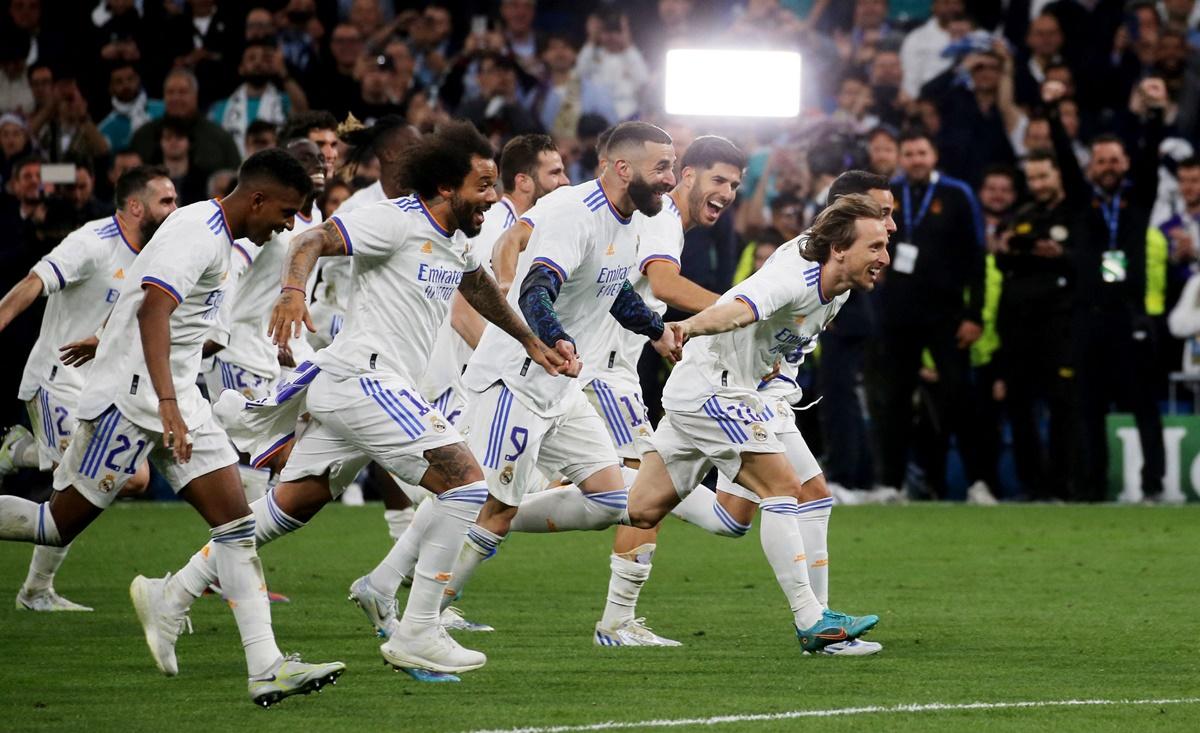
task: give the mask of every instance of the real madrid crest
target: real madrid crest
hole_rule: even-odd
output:
[[[754,423],[750,426],[754,439],[760,442],[765,442],[768,437],[768,433],[765,427],[762,424]]]
[[[512,463],[504,467],[499,476],[499,480],[502,484],[506,485],[512,482],[514,473]]]
[[[105,493],[111,492],[115,486],[115,477],[111,474],[106,474],[104,478],[99,483],[99,489]]]
[[[443,421],[435,417],[431,421],[432,426],[435,432],[441,433],[445,431],[447,426]]]

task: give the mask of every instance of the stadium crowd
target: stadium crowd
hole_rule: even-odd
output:
[[[113,212],[113,187],[120,174],[142,163],[165,165],[183,205],[229,192],[242,158],[297,135],[312,138],[337,170],[318,203],[327,218],[347,196],[375,182],[390,162],[356,141],[356,130],[397,115],[424,132],[451,118],[467,118],[499,148],[515,135],[540,132],[553,136],[573,184],[596,176],[598,135],[623,119],[651,120],[671,133],[680,160],[693,136],[720,132],[751,154],[734,213],[686,235],[682,274],[718,294],[749,275],[781,244],[801,234],[823,208],[830,183],[843,171],[862,168],[891,178],[896,207],[891,266],[877,292],[853,295],[800,376],[817,409],[797,412],[803,433],[843,498],[948,497],[967,487],[967,499],[1106,500],[1109,411],[1133,413],[1144,458],[1140,487],[1149,501],[1161,496],[1166,469],[1162,425],[1169,373],[1200,370],[1200,1],[1140,0],[659,0],[655,2],[320,0],[7,0],[0,23],[0,216],[0,292],[6,292],[73,228]],[[803,112],[787,121],[671,118],[662,109],[665,51],[671,47],[748,47],[799,50],[804,58]],[[42,316],[37,304],[4,329],[5,360],[0,425],[27,420],[15,390]],[[656,414],[667,367],[648,347],[640,365],[647,406]]]

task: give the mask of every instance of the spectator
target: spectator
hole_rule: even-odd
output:
[[[97,181],[98,195],[108,201],[115,193],[116,182],[122,174],[143,164],[141,157],[137,152],[131,149],[116,151],[112,156],[106,177]]]
[[[978,204],[969,186],[936,170],[938,158],[930,137],[921,131],[906,133],[900,140],[900,176],[892,183],[898,229],[889,248],[892,262],[884,283],[878,288],[881,319],[879,334],[870,362],[867,386],[872,398],[876,455],[880,462],[878,478],[884,487],[900,488],[905,476],[913,416],[913,397],[922,363],[922,349],[928,349],[936,366],[941,402],[938,423],[964,441],[970,436],[969,348],[981,335],[984,288],[984,242]],[[944,453],[931,476],[936,486],[944,474]]]
[[[996,39],[989,51],[967,53],[959,67],[969,75],[969,85],[958,80],[954,69],[947,70],[924,87],[921,94],[936,99],[941,120],[954,120],[955,124],[942,127],[938,136],[941,165],[947,173],[975,185],[979,183],[984,169],[990,164],[1012,164],[1016,162],[1009,136],[1021,123],[1021,115],[1013,101],[1011,57],[1003,40]]]
[[[964,9],[963,0],[932,0],[932,15],[928,21],[908,34],[901,47],[901,56],[904,75],[902,90],[911,98],[916,98],[924,85],[951,67],[953,61],[941,55],[952,39],[949,30],[951,21],[961,17]]]
[[[50,162],[60,162],[69,155],[93,159],[106,155],[109,149],[108,140],[102,135],[90,116],[87,103],[81,92],[76,79],[68,75],[55,79],[53,99],[45,114],[36,115],[31,122],[31,132],[42,150],[46,151]]]
[[[10,178],[13,163],[20,159],[29,157],[33,153],[32,145],[26,124],[22,118],[12,113],[6,113],[0,116],[0,191]]]
[[[402,105],[406,104],[408,99],[417,89],[415,78],[415,60],[407,42],[398,38],[393,38],[384,46],[384,53],[391,59],[394,72],[392,78],[392,96],[400,100]]]
[[[232,192],[236,185],[237,179],[237,171],[225,169],[216,171],[209,176],[206,183],[206,198],[222,198]]]
[[[26,61],[30,66],[41,63],[48,64],[66,60],[69,56],[65,29],[62,24],[43,23],[41,0],[9,0],[7,24],[15,31],[22,36],[29,50]]]
[[[1063,45],[1063,34],[1057,18],[1053,14],[1043,13],[1037,17],[1030,23],[1026,37],[1026,49],[1017,55],[1015,83],[1015,96],[1018,104],[1028,107],[1037,106],[1040,102],[1040,88],[1047,78],[1047,72],[1050,67],[1063,64],[1061,52]]]
[[[358,97],[351,106],[351,112],[363,123],[368,126],[381,117],[402,112],[401,99],[396,93],[396,77],[395,68],[391,58],[383,53],[363,62]]]
[[[328,110],[338,119],[343,119],[354,104],[359,92],[359,80],[356,74],[358,63],[366,48],[364,37],[354,25],[346,23],[335,26],[330,39],[330,57],[322,65],[315,78],[314,85],[311,89],[315,105]]]
[[[341,205],[352,193],[350,185],[338,177],[334,179],[326,179],[329,181],[318,198],[317,203],[322,212],[322,219],[327,221]]]
[[[207,183],[209,172],[193,161],[197,159],[192,153],[188,126],[176,118],[166,117],[158,128],[160,132],[159,151],[154,159],[160,160],[169,173],[178,195],[180,205],[186,205],[205,199],[207,195]]]
[[[1043,89],[1043,99],[1049,107],[1054,144],[1068,198],[1083,201],[1076,259],[1076,318],[1072,331],[1075,347],[1076,385],[1081,414],[1081,466],[1076,476],[1077,499],[1103,501],[1108,457],[1105,415],[1113,402],[1130,409],[1136,420],[1143,453],[1142,490],[1148,498],[1161,495],[1165,463],[1161,421],[1156,401],[1154,329],[1146,312],[1146,233],[1158,186],[1157,150],[1163,135],[1163,110],[1167,102],[1165,85],[1158,79],[1147,79],[1141,83],[1130,110],[1144,119],[1140,145],[1131,177],[1130,160],[1119,137],[1101,136],[1092,141],[1092,160],[1086,176],[1078,166],[1056,105],[1066,90],[1058,82],[1048,82]]]
[[[237,168],[241,159],[237,144],[229,134],[218,125],[200,115],[198,82],[195,76],[185,69],[174,69],[167,77],[164,87],[164,117],[147,123],[135,130],[130,146],[148,163],[162,163],[160,147],[161,133],[165,120],[170,119],[187,130],[193,159],[217,168]]]
[[[649,71],[639,51],[632,43],[627,15],[612,10],[588,16],[588,40],[580,52],[576,69],[582,79],[594,83],[608,92],[619,120],[629,119],[638,111],[640,104],[640,92],[649,79]]]
[[[165,54],[173,67],[190,70],[197,80],[197,90],[204,94],[197,103],[206,107],[219,98],[227,95],[235,84],[237,65],[242,56],[241,49],[244,39],[243,20],[234,16],[240,4],[232,3],[227,7],[220,6],[217,0],[187,0],[183,11],[169,18],[163,31]]]
[[[316,16],[316,5],[314,0],[290,0],[280,14],[283,22],[278,31],[278,38],[285,62],[293,77],[307,81],[312,79],[320,59],[319,50],[319,42],[324,36],[324,28]]]
[[[0,25],[0,113],[19,113],[27,115],[34,110],[34,97],[26,70],[26,58],[29,52],[28,39],[24,36]]]
[[[892,28],[888,21],[888,0],[856,0],[853,4],[853,24],[849,32],[835,31],[834,36],[840,58],[843,64],[860,71],[866,72],[872,64],[876,55],[881,48],[897,49],[903,41],[904,34]]]
[[[535,78],[540,78],[542,74],[541,62],[538,57],[539,43],[538,35],[533,28],[537,5],[536,0],[501,0],[500,9],[504,38],[508,50],[525,73]]]
[[[880,126],[870,132],[867,140],[868,144],[868,150],[869,170],[890,180],[896,174],[899,154],[898,137],[894,130],[886,126]]]
[[[1004,234],[1002,250],[995,260],[1004,276],[998,323],[1003,351],[1002,374],[1011,425],[1017,474],[1028,495],[1035,500],[1068,500],[1071,496],[1071,469],[1074,464],[1076,423],[1071,344],[1071,323],[1075,276],[1071,258],[1079,244],[1078,212],[1088,202],[1067,197],[1058,163],[1048,148],[1034,149],[1024,163],[1025,178],[1033,200],[1018,210],[1011,228]],[[1049,442],[1043,445],[1038,427],[1037,403],[1044,402],[1049,416]]]
[[[105,137],[112,151],[120,151],[129,147],[134,131],[149,121],[157,119],[163,116],[165,109],[164,101],[149,99],[134,62],[120,61],[113,65],[110,72],[108,88],[110,93],[112,110],[99,124],[99,130]]]
[[[836,98],[836,106],[831,115],[833,121],[843,123],[848,126],[853,135],[858,136],[864,135],[879,124],[879,118],[868,112],[872,106],[872,93],[865,77],[860,72],[849,72],[841,80]],[[832,174],[834,178],[841,172],[840,168]]]
[[[1170,217],[1157,226],[1168,245],[1168,300],[1172,302],[1191,277],[1200,258],[1200,158],[1192,156],[1182,161],[1177,165],[1178,195],[1171,203],[1173,211]]]
[[[251,122],[247,129],[242,146],[246,157],[265,149],[276,147],[279,143],[279,136],[275,124],[264,120],[260,119]]]
[[[513,136],[542,131],[536,120],[520,103],[517,92],[517,64],[509,57],[496,54],[487,54],[480,61],[478,79],[480,93],[478,97],[468,99],[457,110],[457,116],[468,119],[499,148]]]
[[[902,87],[903,72],[898,51],[884,46],[876,52],[870,66],[871,106],[870,112],[882,122],[898,129],[903,125],[910,99],[903,94]]]
[[[453,30],[453,17],[448,6],[432,3],[425,7],[420,16],[412,25],[410,40],[415,61],[414,79],[419,87],[438,86],[448,69],[449,62],[453,54],[452,38]]]
[[[542,127],[556,138],[573,138],[581,116],[587,114],[599,116],[609,124],[614,124],[617,120],[616,112],[606,90],[580,76],[576,70],[577,52],[576,44],[566,34],[550,34],[545,36],[540,56],[548,74],[536,93],[533,107],[537,111]]]
[[[288,76],[282,53],[272,39],[248,42],[242,52],[238,75],[242,82],[230,97],[215,104],[209,116],[235,139],[244,158],[246,152],[242,146],[249,124],[256,120],[261,120],[277,125],[282,124],[294,108],[301,111],[307,109],[307,99],[297,83]]]
[[[666,51],[672,47],[680,47],[690,41],[695,41],[700,30],[694,22],[696,10],[694,0],[656,0],[656,23],[640,23],[637,30],[639,36],[637,45],[652,68],[659,69],[664,67]]]
[[[81,162],[76,164],[75,173],[75,184],[69,187],[68,196],[74,209],[76,226],[80,226],[87,222],[113,214],[115,210],[114,206],[99,199],[96,195],[96,180],[94,171],[89,164]]]
[[[50,250],[54,242],[43,242],[41,230],[46,220],[47,210],[42,194],[41,160],[31,156],[14,162],[11,177],[0,197],[0,226],[6,234],[0,242],[0,288],[6,293],[23,278],[37,261]],[[4,331],[4,348],[15,354],[27,354],[31,351],[39,333],[43,304],[37,303],[16,318]],[[14,399],[10,396],[0,401],[0,421],[10,425],[19,423],[24,415],[23,404]],[[23,370],[21,359],[5,359],[0,365],[0,379],[4,384],[13,385],[20,383]]]
[[[322,110],[310,110],[290,117],[280,132],[279,139],[285,143],[295,138],[307,138],[318,146],[322,156],[326,181],[332,181],[339,164],[339,152],[337,132],[338,125],[336,120],[329,112]]]
[[[38,119],[48,119],[52,113],[55,99],[54,91],[54,73],[49,65],[40,63],[28,66],[27,73],[31,92],[33,96],[34,104],[30,113],[27,117],[31,125]]]

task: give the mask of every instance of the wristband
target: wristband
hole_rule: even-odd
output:
[[[176,401],[177,403],[177,398],[173,397],[169,397],[167,398],[161,398],[159,399],[159,403],[166,401]]]
[[[290,290],[295,291],[301,293],[301,296],[306,299],[307,295],[305,289],[295,286],[291,286],[285,285],[281,287],[280,293],[283,293]]]

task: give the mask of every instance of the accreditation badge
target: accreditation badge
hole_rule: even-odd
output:
[[[1126,281],[1127,271],[1127,258],[1125,252],[1121,250],[1108,250],[1103,253],[1101,266],[1102,278],[1105,283],[1120,283]]]
[[[905,242],[898,242],[895,248],[895,255],[892,261],[891,268],[893,271],[905,274],[911,274],[915,271],[915,266],[919,251],[918,247],[913,244]]]

